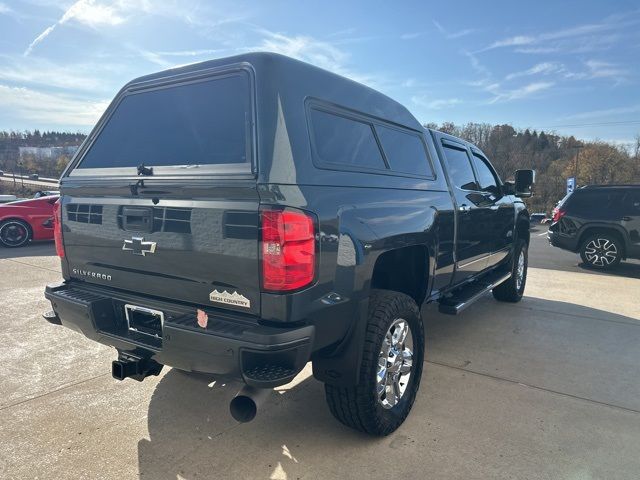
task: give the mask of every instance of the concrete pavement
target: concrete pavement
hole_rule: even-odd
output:
[[[42,295],[43,285],[60,277],[52,245],[35,245],[19,250],[0,250],[0,364],[0,478],[126,478],[179,479],[210,478],[478,478],[619,479],[636,478],[640,468],[640,314],[636,297],[640,291],[640,263],[631,263],[615,274],[595,274],[580,267],[578,256],[546,246],[546,239],[533,233],[526,299],[516,305],[497,304],[490,295],[457,317],[440,316],[432,305],[424,309],[428,353],[420,393],[409,419],[393,436],[374,440],[335,423],[325,405],[322,385],[311,377],[309,366],[291,384],[278,389],[254,422],[239,425],[228,415],[228,403],[238,388],[168,370],[141,383],[112,380],[109,368],[115,352],[64,328],[48,325],[39,316],[48,306]]]

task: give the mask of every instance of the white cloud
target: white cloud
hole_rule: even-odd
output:
[[[28,56],[38,44],[42,42],[55,28],[73,20],[92,28],[97,28],[103,26],[111,26],[118,25],[124,22],[125,18],[119,13],[119,9],[113,5],[108,5],[100,4],[92,0],[79,0],[66,10],[58,21],[54,24],[48,27],[33,40],[25,51],[23,55]]]
[[[577,113],[566,116],[560,118],[560,120],[573,120],[596,119],[604,117],[608,117],[627,114],[640,113],[640,104],[633,105],[606,109],[595,110]]]
[[[39,85],[57,88],[88,91],[104,90],[106,86],[105,79],[99,75],[108,71],[108,66],[88,64],[82,65],[68,65],[63,67],[44,60],[38,61],[5,63],[0,69],[0,80],[13,83]]]
[[[413,39],[418,38],[424,34],[424,32],[409,32],[401,35],[400,38],[403,40],[409,40]]]
[[[419,106],[434,110],[437,110],[455,106],[464,103],[461,99],[457,98],[435,99],[430,99],[425,95],[420,96],[415,96],[411,97],[411,101],[415,104]]]
[[[0,14],[8,14],[13,12],[13,11],[9,6],[4,3],[0,2]]]
[[[310,62],[319,67],[335,71],[341,69],[348,56],[343,52],[329,43],[316,40],[311,37],[302,35],[290,36],[264,30],[260,31],[266,36],[262,41],[259,48],[264,50],[282,54],[298,59]]]
[[[583,53],[608,48],[621,39],[622,37],[619,33],[622,29],[631,27],[635,28],[640,22],[640,9],[624,14],[618,14],[610,16],[597,23],[579,25],[554,31],[540,33],[536,35],[518,35],[495,41],[481,51],[507,47],[527,47],[514,49],[519,53],[547,53],[560,50],[575,53]]]
[[[433,19],[433,23],[437,30],[447,38],[450,39],[455,39],[463,37],[477,32],[477,29],[471,28],[464,29],[453,32],[451,32],[443,27],[440,23]]]
[[[474,33],[478,30],[474,29],[464,29],[454,32],[453,32],[447,35],[447,38],[452,39],[460,38]]]
[[[54,29],[56,25],[55,24],[53,25],[48,27],[33,40],[25,51],[23,56],[27,56],[32,52],[33,48],[46,38]]]
[[[196,56],[217,55],[225,51],[226,50],[220,49],[196,49],[192,50],[170,51],[161,51],[155,52],[158,56],[181,57],[192,57]]]
[[[585,62],[585,64],[589,70],[590,78],[609,78],[611,77],[620,80],[624,79],[628,74],[628,70],[621,68],[615,64],[603,61],[593,60],[589,60]]]
[[[546,75],[563,71],[564,69],[563,65],[559,63],[555,62],[542,62],[544,63],[539,63],[528,69],[524,71],[511,73],[504,78],[508,81],[517,78],[526,76],[541,75]]]
[[[11,87],[0,84],[0,105],[4,113],[10,113],[11,117],[32,122],[33,127],[59,125],[85,127],[93,126],[108,105],[108,101],[88,101],[67,96],[51,94],[20,87]]]
[[[492,74],[490,70],[483,64],[479,60],[476,55],[472,53],[467,51],[461,52],[468,58],[472,68],[479,77],[478,80],[470,81],[466,82],[467,85],[474,87],[485,87],[491,83]]]
[[[501,102],[507,102],[521,99],[550,88],[556,84],[552,81],[538,82],[532,82],[517,88],[505,89],[502,84],[494,79],[491,71],[478,60],[476,54],[469,52],[462,52],[469,60],[473,69],[480,77],[477,81],[466,82],[467,85],[478,88],[492,95],[492,96],[486,103],[491,104]],[[508,74],[504,81],[509,81],[517,78],[540,74],[545,74],[563,70],[562,64],[551,62],[543,62],[532,67],[525,71]]]
[[[555,74],[557,78],[569,80],[579,80],[599,78],[612,78],[617,84],[623,81],[629,76],[629,71],[615,64],[608,62],[596,60],[589,60],[584,63],[586,69],[579,71],[571,71],[563,64],[559,62],[545,62],[539,63],[524,71],[516,72],[509,74],[504,78],[507,82],[522,77],[541,75],[551,75]]]
[[[97,3],[95,0],[80,0],[75,3],[66,11],[58,22],[58,24],[63,24],[71,20],[75,20],[79,23],[95,28],[106,25],[109,26],[119,25],[125,21],[120,5],[109,5]]]
[[[488,46],[485,50],[493,49],[502,47],[517,46],[528,45],[532,44],[536,42],[536,38],[529,36],[520,35],[493,42],[489,47]]]
[[[250,47],[242,50],[247,51],[262,50],[281,54],[304,61],[372,87],[382,89],[383,80],[378,76],[355,72],[347,66],[349,55],[329,42],[321,41],[305,35],[288,36],[284,34],[262,29],[258,31],[264,36],[260,44],[256,47]]]
[[[510,101],[522,99],[530,96],[534,94],[550,88],[556,84],[553,82],[534,82],[515,89],[506,90],[502,90],[500,84],[497,83],[487,86],[486,90],[493,94],[495,96],[490,99],[488,103],[493,104],[493,103]]]
[[[561,49],[558,47],[528,47],[524,48],[518,48],[513,51],[518,53],[533,54],[545,54],[558,52]]]
[[[65,10],[59,20],[48,27],[34,39],[24,52],[25,57],[29,55],[35,47],[51,34],[55,29],[68,23],[73,22],[97,30],[107,27],[114,27],[125,23],[137,13],[159,16],[177,20],[192,26],[211,29],[222,24],[242,20],[245,16],[230,16],[218,17],[211,9],[209,3],[194,2],[190,0],[167,0],[160,2],[152,2],[148,0],[116,0],[112,1],[86,0],[78,0]]]

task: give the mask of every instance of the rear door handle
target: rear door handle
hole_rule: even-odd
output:
[[[471,208],[471,207],[465,204],[463,204],[459,206],[459,211],[463,213],[465,213],[470,212]]]
[[[633,219],[629,216],[623,216],[622,219],[624,221],[630,221]]]

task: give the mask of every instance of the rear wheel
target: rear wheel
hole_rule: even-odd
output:
[[[5,247],[11,248],[23,246],[31,239],[31,231],[29,226],[27,223],[20,220],[8,220],[0,224],[0,243]]]
[[[580,255],[585,265],[591,268],[603,270],[615,267],[620,263],[622,255],[621,244],[617,237],[611,234],[605,232],[588,237],[583,243],[580,249]]]
[[[492,292],[495,299],[499,301],[515,303],[521,300],[524,293],[526,282],[528,266],[528,247],[526,241],[519,240],[516,245],[512,262],[511,278],[494,288]]]
[[[362,359],[359,384],[351,387],[337,387],[325,383],[326,399],[333,415],[342,423],[352,428],[372,435],[381,436],[388,435],[397,429],[404,421],[411,409],[420,384],[424,355],[424,333],[419,311],[415,301],[405,294],[383,290],[374,290],[370,298],[368,320]]]

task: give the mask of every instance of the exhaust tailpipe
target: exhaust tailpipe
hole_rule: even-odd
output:
[[[121,381],[128,377],[138,381],[141,381],[148,376],[153,375],[158,376],[164,366],[150,359],[136,357],[129,355],[120,355],[118,359],[112,362],[112,376],[113,378]]]
[[[270,395],[273,389],[258,388],[246,385],[245,385],[235,396],[230,403],[230,412],[233,418],[239,422],[244,423],[252,421],[257,414],[259,408]]]

